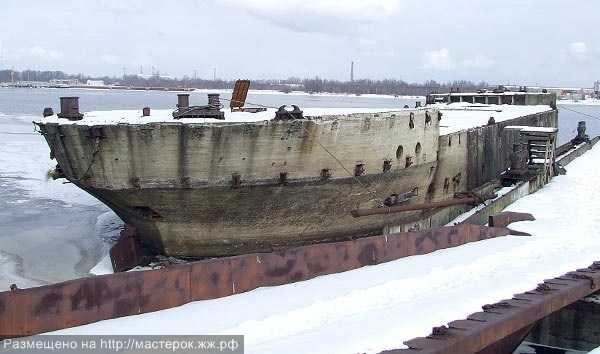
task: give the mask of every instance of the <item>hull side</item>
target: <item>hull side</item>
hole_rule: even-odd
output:
[[[360,207],[375,207],[386,193],[405,193],[417,188],[419,194],[410,202],[422,202],[428,199],[425,192],[432,180],[435,166],[433,162],[421,166],[383,175],[360,177],[362,185],[351,179],[342,179],[324,183],[290,183],[284,186],[262,185],[245,186],[238,189],[227,187],[177,189],[169,188],[135,189],[114,191],[94,188],[87,191],[97,196],[118,213],[121,218],[138,229],[149,247],[158,253],[189,257],[227,255],[267,251],[278,248],[378,234],[387,226],[415,221],[421,218],[421,212],[397,214],[380,217],[352,218],[350,210]],[[368,192],[365,188],[380,192],[373,194]]]

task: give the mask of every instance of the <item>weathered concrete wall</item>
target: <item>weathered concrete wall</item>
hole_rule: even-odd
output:
[[[468,131],[461,131],[454,133],[441,136],[439,140],[438,155],[438,167],[435,174],[434,179],[428,190],[429,196],[432,200],[442,200],[452,198],[455,193],[467,191],[468,172],[466,163],[468,159]]]
[[[526,95],[526,105],[547,105],[553,108],[554,109],[556,109],[556,100],[557,98],[555,93],[550,93],[548,94],[539,94],[535,95],[535,94]]]
[[[430,104],[438,102],[450,103],[463,102],[469,103],[492,104],[527,105],[546,105],[550,106],[554,109],[556,109],[556,94],[552,93],[510,92],[495,93],[489,92],[478,93],[472,92],[470,93],[458,93],[436,94],[431,94],[426,97],[426,103]]]
[[[438,157],[438,166],[431,184],[428,188],[427,200],[440,200],[452,198],[455,193],[468,191],[487,192],[493,191],[485,185],[497,180],[502,172],[508,168],[510,162],[509,157],[512,150],[512,144],[518,140],[518,132],[502,130],[507,125],[557,126],[558,113],[554,110],[538,114],[521,117],[491,125],[471,129],[441,136],[439,140]],[[454,206],[428,214],[422,214],[423,219],[417,222],[412,222],[408,224],[389,226],[385,231],[390,233],[432,227],[439,227],[447,224],[461,214],[469,210],[471,206]],[[495,203],[491,211],[500,211],[515,198],[521,197],[511,193]],[[472,218],[471,222],[477,222],[486,223],[490,210],[486,209],[477,214],[478,221]],[[538,182],[530,183],[531,188],[530,192],[537,190]]]
[[[219,255],[269,251],[275,248],[294,246],[316,241],[330,241],[380,233],[386,225],[410,222],[418,218],[419,213],[403,213],[355,218],[350,213],[352,209],[375,207],[374,198],[393,192],[405,192],[417,186],[421,191],[426,189],[432,176],[427,173],[436,167],[434,162],[385,174],[376,178],[369,176],[358,177],[360,184],[350,178],[323,182],[291,183],[284,185],[249,185],[236,189],[227,186],[208,188],[168,189],[156,188],[117,190],[107,190],[91,189],[91,193],[96,193],[127,222],[135,226],[156,251],[179,256]],[[418,202],[423,201],[424,193],[420,193],[413,201]],[[146,207],[151,207],[151,212],[145,213]],[[378,191],[374,195],[367,191]]]
[[[472,189],[496,178],[509,167],[510,162],[509,157],[512,150],[512,146],[519,141],[519,137],[518,132],[505,131],[503,127],[511,125],[521,125],[547,127],[557,127],[558,123],[558,115],[556,110],[549,111],[517,118],[482,127],[475,128],[468,130],[467,163],[465,169],[468,173],[467,178],[467,188]]]
[[[279,183],[280,173],[287,173],[287,180],[321,179],[321,170],[328,168],[332,178],[346,178],[353,174],[356,165],[363,164],[365,174],[377,175],[382,173],[385,159],[391,162],[391,170],[405,169],[408,158],[413,167],[436,160],[439,126],[436,111],[415,110],[372,114],[360,114],[316,117],[309,121],[268,121],[250,124],[217,123],[211,124],[190,124],[168,123],[137,125],[118,125],[94,127],[100,138],[98,143],[89,135],[94,135],[87,126],[46,124],[43,129],[60,165],[69,179],[80,179],[85,174],[89,175],[89,185],[100,188],[115,189],[169,187],[230,186],[233,173],[239,174],[243,183]],[[331,154],[335,156],[348,171],[344,170]]]
[[[199,125],[161,124],[104,126],[100,129],[83,126],[47,124],[43,129],[57,159],[68,178],[106,203],[124,220],[137,228],[150,248],[157,252],[181,256],[206,256],[266,251],[279,247],[381,233],[386,225],[415,221],[419,213],[396,214],[381,217],[351,218],[351,209],[377,207],[388,195],[417,191],[414,202],[423,201],[436,167],[439,127],[437,111],[416,110],[373,114],[316,117],[311,121],[274,122],[254,124],[221,124]],[[357,164],[364,166],[364,175],[351,177]],[[232,188],[233,173],[239,174],[241,183],[237,188]],[[330,178],[324,179],[321,174],[323,169],[329,169]],[[336,157],[350,171],[345,171],[330,153]],[[384,173],[384,161],[388,161],[390,169]],[[286,173],[286,181],[280,179],[281,173]]]

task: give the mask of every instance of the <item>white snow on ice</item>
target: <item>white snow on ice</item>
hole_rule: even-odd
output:
[[[560,105],[592,105],[590,106],[600,105],[600,99],[594,98],[588,98],[584,100],[574,100],[570,99],[562,100],[557,100],[557,104]]]
[[[410,257],[387,263],[282,286],[264,288],[220,299],[196,302],[168,310],[105,321],[55,332],[65,334],[245,334],[246,353],[374,353],[386,349],[403,347],[403,341],[430,333],[431,328],[461,318],[479,310],[482,305],[511,297],[515,293],[531,290],[544,279],[558,276],[572,270],[591,265],[600,255],[600,213],[600,189],[595,182],[600,176],[600,144],[568,166],[568,174],[557,177],[540,191],[520,199],[506,210],[531,212],[537,220],[512,224],[511,228],[531,233],[532,237],[503,237],[469,244],[424,255]]]
[[[409,99],[424,100],[425,96],[398,95],[376,94],[360,94],[360,95],[344,93],[339,93],[317,92],[313,93],[302,91],[292,91],[288,93],[276,90],[256,90],[250,89],[248,92],[249,95],[267,95],[300,96],[325,97],[338,97],[361,98],[388,98]],[[231,89],[195,89],[193,93],[208,93],[231,94],[233,90]]]
[[[56,161],[49,159],[49,148],[43,137],[34,131],[34,126],[31,122],[35,120],[39,120],[39,116],[30,116],[26,115],[14,116],[1,115],[0,120],[0,177],[11,181],[24,190],[25,194],[33,197],[60,200],[68,204],[97,205],[99,201],[84,191],[71,184],[64,184],[64,180],[53,180],[48,178],[47,173],[56,166]]]

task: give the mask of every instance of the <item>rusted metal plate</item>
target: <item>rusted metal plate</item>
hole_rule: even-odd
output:
[[[581,269],[553,279],[547,280],[537,286],[534,290],[515,295],[512,299],[504,300],[498,303],[483,306],[484,311],[469,315],[467,320],[462,320],[449,323],[450,328],[447,334],[435,336],[436,342],[423,341],[421,337],[407,342],[412,347],[419,343],[419,354],[433,354],[458,353],[469,354],[473,353],[486,354],[511,352],[538,320],[600,289],[600,263],[596,262],[588,268]],[[394,353],[398,354],[413,353],[414,349],[399,349],[381,352],[388,354]]]
[[[121,272],[129,270],[141,264],[143,259],[141,248],[135,237],[135,230],[132,226],[126,225],[124,229],[121,231],[119,240],[110,250],[110,256],[113,269],[116,272]]]
[[[182,305],[190,301],[191,285],[191,264],[177,264],[164,269],[148,271],[143,274],[143,282],[141,290],[140,307],[140,312],[150,312],[174,307]]]
[[[346,271],[369,265],[373,265],[409,256],[429,253],[441,249],[509,234],[509,229],[468,224],[459,225],[420,232],[412,232],[369,237],[343,242],[310,245],[278,252],[254,254],[205,260],[184,264],[172,265],[164,269],[121,273],[80,279],[46,286],[0,293],[0,335],[6,337],[30,335],[107,319],[170,308],[192,301],[212,299],[248,291],[259,287],[285,284],[310,279],[318,276]],[[587,275],[579,271],[578,276],[583,278]]]
[[[247,95],[250,85],[250,80],[236,80],[230,103],[230,108],[233,110],[238,109],[244,106]]]
[[[190,278],[191,286],[191,299],[198,300],[213,299],[234,294],[230,260],[228,257],[222,259],[218,259],[195,262],[191,264],[191,274]]]
[[[489,223],[488,223],[490,227],[507,227],[509,224],[520,221],[532,221],[536,219],[532,215],[528,213],[510,212],[502,212],[498,214],[489,217]]]

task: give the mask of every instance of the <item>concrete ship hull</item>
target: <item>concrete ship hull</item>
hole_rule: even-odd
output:
[[[196,257],[230,255],[264,251],[304,244],[441,226],[466,209],[461,207],[354,218],[349,214],[352,209],[381,207],[386,198],[400,195],[406,204],[436,201],[452,198],[456,193],[476,190],[497,179],[508,167],[513,144],[518,142],[519,136],[502,129],[507,125],[557,126],[557,111],[549,106],[538,106],[535,110],[523,109],[501,122],[484,125],[492,114],[498,117],[502,109],[484,109],[482,120],[468,129],[460,128],[440,136],[440,120],[463,127],[468,114],[451,107],[443,113],[456,116],[445,121],[437,108],[370,113],[339,114],[311,116],[301,120],[275,121],[236,122],[174,121],[171,116],[152,118],[153,122],[139,115],[122,125],[95,112],[75,124],[51,117],[37,123],[65,177],[109,206],[127,223],[137,228],[143,244],[154,252],[171,256]]]
[[[406,203],[420,203],[431,198],[427,192],[436,171],[439,122],[437,111],[420,109],[370,114],[320,116],[300,121],[260,122],[249,124],[175,124],[171,123],[88,126],[80,124],[39,124],[66,178],[95,196],[114,210],[125,222],[135,226],[143,237],[142,242],[154,252],[173,256],[194,257],[228,255],[271,250],[275,248],[376,234],[388,226],[406,223],[421,219],[420,212],[397,214],[374,218],[351,218],[351,209],[378,207],[390,195],[412,194]]]
[[[228,255],[268,251],[279,248],[313,243],[348,239],[349,235],[354,237],[380,234],[384,226],[403,224],[421,219],[421,212],[395,214],[377,218],[353,218],[349,212],[358,206],[372,205],[373,197],[364,187],[374,190],[391,190],[408,192],[407,187],[425,190],[432,180],[435,161],[417,167],[403,170],[384,176],[369,176],[357,177],[363,182],[361,186],[353,178],[339,179],[328,182],[292,182],[285,185],[250,185],[234,190],[227,186],[206,188],[153,188],[120,190],[116,191],[86,187],[88,191],[109,206],[124,220],[135,227],[146,240],[154,252],[187,257]],[[416,196],[410,202],[423,202],[425,197]]]

